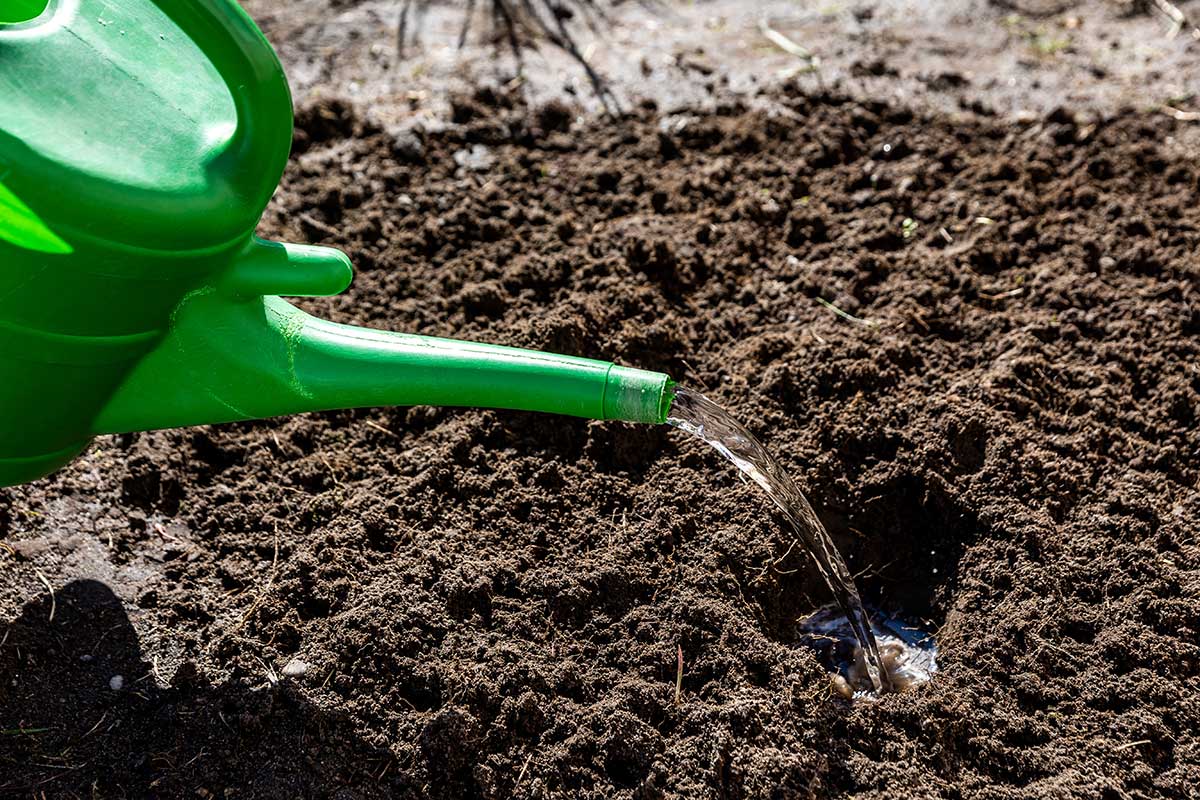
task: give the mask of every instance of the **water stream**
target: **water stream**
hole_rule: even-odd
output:
[[[885,668],[872,628],[871,619],[864,607],[851,574],[830,536],[816,515],[807,499],[776,459],[752,434],[726,411],[697,392],[678,388],[667,422],[671,425],[698,437],[713,447],[762,488],[784,515],[790,526],[813,559],[860,648],[865,671],[875,692],[893,691],[890,671]]]

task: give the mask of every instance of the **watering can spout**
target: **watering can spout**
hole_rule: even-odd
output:
[[[266,39],[234,0],[120,0],[118,12],[105,0],[0,0],[0,488],[50,475],[83,451],[93,435],[263,418],[299,412],[371,406],[429,404],[534,410],[600,419],[663,422],[673,395],[668,376],[591,360],[351,327],[312,318],[279,297],[336,295],[353,275],[347,256],[329,248],[264,242],[251,236],[286,164],[292,139],[292,103],[283,70]]]
[[[548,412],[590,418],[660,423],[665,420],[674,387],[667,375],[593,360],[490,345],[360,328],[314,318],[277,296],[262,294],[268,289],[294,295],[320,295],[338,293],[350,279],[349,263],[340,252],[326,248],[254,242],[224,281],[190,294],[176,310],[169,333],[159,346],[140,361],[95,420],[93,434],[114,433],[264,418],[301,412],[377,406],[439,405],[497,408]]]

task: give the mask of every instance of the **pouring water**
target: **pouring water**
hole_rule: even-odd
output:
[[[887,661],[882,658],[872,627],[871,617],[865,609],[851,574],[830,536],[816,515],[810,503],[778,461],[749,431],[721,407],[700,394],[684,388],[678,388],[667,420],[668,424],[698,437],[713,447],[762,488],[783,514],[790,528],[813,559],[860,649],[862,668],[876,694],[896,690],[891,673],[903,667],[904,653],[890,648]]]

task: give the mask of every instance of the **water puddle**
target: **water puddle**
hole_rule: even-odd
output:
[[[875,697],[865,666],[864,652],[840,609],[830,606],[817,611],[800,621],[801,644],[814,650],[822,663],[833,675],[833,687],[846,699]],[[937,669],[937,647],[933,635],[923,626],[867,608],[871,628],[884,670],[890,678],[893,691],[903,691],[928,681]]]
[[[807,500],[782,466],[746,428],[719,406],[698,393],[681,387],[676,393],[667,423],[698,437],[717,450],[764,490],[783,514],[793,532],[815,562],[817,568],[835,598],[836,610],[819,611],[806,621],[805,635],[810,645],[820,641],[829,654],[827,664],[838,672],[833,681],[844,695],[857,696],[902,690],[925,680],[936,667],[936,649],[922,649],[902,636],[905,627],[866,611],[851,574],[834,543]],[[849,641],[849,649],[840,645]]]

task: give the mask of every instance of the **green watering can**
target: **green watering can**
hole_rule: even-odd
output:
[[[261,241],[252,233],[285,167],[292,135],[292,101],[280,64],[261,32],[231,0],[0,0],[0,487],[47,476],[79,454],[94,435],[262,418],[299,412],[371,406],[423,404],[517,409],[648,423],[663,423],[674,394],[669,376],[587,359],[339,325],[311,317],[277,296],[324,296],[342,292],[353,277],[348,257],[331,248]]]

